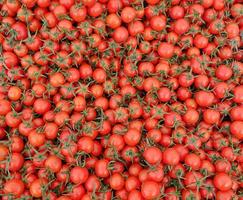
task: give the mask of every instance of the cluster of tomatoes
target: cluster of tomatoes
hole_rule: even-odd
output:
[[[0,176],[0,199],[5,200],[28,200],[32,199],[55,200],[196,200],[206,199],[227,200],[243,200],[243,194],[243,54],[241,50],[243,33],[243,5],[240,0],[3,0],[0,4]]]

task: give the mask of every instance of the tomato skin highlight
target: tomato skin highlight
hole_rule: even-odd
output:
[[[172,44],[166,43],[161,43],[158,48],[158,52],[159,54],[162,58],[166,58],[167,59],[172,57],[173,56],[174,46]]]
[[[23,182],[19,179],[13,179],[9,180],[9,181],[5,183],[4,190],[5,194],[13,194],[17,197],[18,197],[23,194],[25,187]]]
[[[229,191],[227,190],[231,189],[232,185],[232,181],[230,177],[227,174],[223,173],[218,173],[220,174],[216,174],[214,178],[214,185],[221,191]]]
[[[144,153],[143,154],[143,155],[147,161],[148,162],[151,164],[159,163],[162,159],[162,153],[158,148],[154,147],[149,147],[151,148],[146,149]],[[156,156],[153,156],[154,155]]]
[[[27,38],[27,29],[24,23],[18,22],[16,22],[16,23],[12,25],[12,29],[16,31],[17,33],[16,39],[19,40],[23,40]]]
[[[142,184],[141,189],[142,196],[146,199],[152,199],[158,197],[160,192],[159,190],[159,186],[158,183],[151,181],[146,181]]]
[[[243,124],[242,121],[234,121],[230,126],[230,130],[233,135],[237,138],[241,140],[242,140],[243,136],[242,128]]]
[[[80,184],[85,183],[85,182],[88,178],[88,174],[89,174],[87,169],[85,168],[77,167],[75,167],[71,170],[70,175],[70,179],[73,183],[78,184]]]
[[[180,160],[178,152],[174,149],[173,148],[169,148],[167,149],[163,152],[163,163],[170,165],[177,165],[179,162],[179,158]]]

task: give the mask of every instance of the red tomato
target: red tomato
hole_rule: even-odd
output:
[[[160,189],[159,184],[153,181],[146,181],[142,183],[141,190],[142,196],[146,199],[153,199],[159,197],[160,193]]]
[[[227,174],[223,173],[220,173],[216,174],[213,180],[215,187],[221,191],[227,191],[231,189],[232,185],[232,181],[231,179]]]
[[[162,159],[162,154],[161,150],[156,147],[149,147],[144,151],[143,155],[146,161],[151,164],[156,164],[156,163],[158,164]]]
[[[12,194],[16,197],[20,197],[24,192],[25,188],[25,186],[22,180],[18,179],[11,179],[7,181],[4,186],[4,193],[9,195]]]
[[[71,182],[73,182],[75,184],[80,184],[85,183],[85,182],[88,178],[89,177],[89,173],[87,169],[87,168],[78,167],[74,167],[73,169],[72,167],[70,174],[70,178]]]

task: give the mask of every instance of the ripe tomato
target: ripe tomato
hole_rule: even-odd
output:
[[[149,147],[144,151],[143,155],[145,159],[148,163],[153,164],[159,163],[162,159],[162,154],[161,150],[156,147]]]
[[[141,138],[141,134],[139,130],[135,129],[129,129],[127,133],[124,136],[124,140],[127,145],[132,146],[136,146],[139,142]]]
[[[229,191],[227,190],[231,189],[232,185],[232,181],[230,177],[227,174],[223,173],[219,173],[217,174],[216,174],[213,180],[215,187],[221,191]]]
[[[109,182],[112,189],[115,190],[119,190],[123,188],[125,183],[124,179],[121,174],[117,173],[114,173],[110,178]]]
[[[62,162],[60,158],[54,155],[49,156],[45,161],[45,164],[44,164],[46,168],[50,169],[52,172],[56,173],[60,171],[62,166]]]
[[[241,140],[243,137],[243,130],[242,132],[243,122],[241,121],[235,121],[231,123],[230,128],[231,133],[237,138]]]
[[[141,187],[141,192],[142,196],[146,199],[153,199],[159,197],[160,193],[159,184],[153,181],[147,181],[143,182],[143,183]]]
[[[158,54],[163,58],[168,59],[172,57],[174,53],[174,46],[172,44],[163,42],[163,43],[160,44],[158,48]]]
[[[25,186],[22,180],[18,179],[11,179],[7,181],[4,186],[4,193],[8,195],[11,194],[12,194],[16,197],[20,197],[24,192],[25,188]]]
[[[46,183],[47,185],[47,181],[45,179],[41,178],[42,179],[37,179],[32,182],[30,186],[30,193],[33,197],[38,198],[42,197],[42,188],[45,187]]]
[[[70,180],[75,184],[80,184],[85,183],[85,182],[88,178],[89,177],[89,173],[87,169],[87,168],[78,167],[74,167],[74,169],[73,167],[70,173]]]
[[[163,153],[163,163],[170,165],[177,165],[179,163],[180,157],[178,152],[173,148],[167,148]]]
[[[241,199],[243,150],[243,71],[242,36],[243,24],[241,0],[202,0],[198,1],[176,0],[167,1],[153,0],[140,1],[136,0],[6,0],[1,2],[0,55],[0,169],[2,177],[0,191],[2,200],[15,199],[88,200],[96,199],[147,200],[163,199],[167,200],[210,199],[222,200]]]

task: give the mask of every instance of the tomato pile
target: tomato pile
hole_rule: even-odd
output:
[[[0,130],[0,198],[4,200],[18,199],[23,200],[35,199],[54,200],[194,200],[206,199],[227,200],[243,200],[243,62],[242,41],[243,33],[243,5],[240,0],[72,0],[3,0],[0,4]]]

